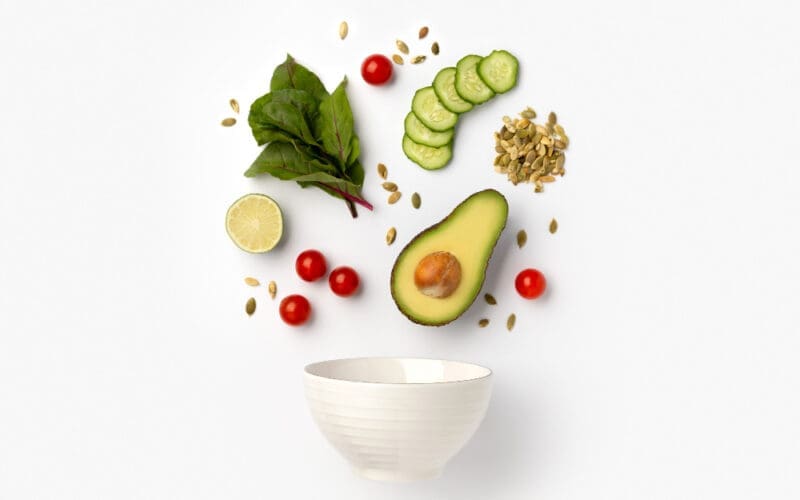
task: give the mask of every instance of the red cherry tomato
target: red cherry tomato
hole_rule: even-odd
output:
[[[381,85],[390,80],[393,70],[392,62],[386,57],[380,54],[374,54],[367,57],[362,64],[361,69],[361,73],[364,80],[371,85]]]
[[[329,277],[329,284],[331,289],[336,295],[344,297],[352,295],[357,291],[360,282],[358,274],[353,268],[345,266],[334,268]]]
[[[544,293],[546,286],[546,280],[543,274],[539,270],[529,268],[520,272],[515,279],[515,286],[517,291],[523,298],[530,299],[535,299],[539,297]]]
[[[294,326],[298,326],[304,324],[309,318],[311,311],[311,306],[307,299],[301,295],[294,294],[286,297],[280,302],[279,309],[280,316],[285,323]]]
[[[296,261],[296,271],[301,279],[311,282],[323,277],[327,271],[327,265],[324,256],[318,250],[306,250],[299,254]]]

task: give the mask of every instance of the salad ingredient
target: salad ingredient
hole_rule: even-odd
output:
[[[515,325],[516,319],[516,315],[513,313],[508,316],[506,325],[509,332],[512,331]]]
[[[427,26],[423,26],[419,31],[418,37],[421,39],[425,38],[428,34],[429,33],[429,29]]]
[[[461,98],[455,88],[456,67],[448,67],[439,71],[435,77],[432,85],[437,96],[444,107],[454,113],[463,113],[473,109],[473,104]]]
[[[398,186],[395,183],[391,182],[383,182],[382,185],[383,189],[390,192],[395,192],[398,190]]]
[[[452,145],[448,144],[440,147],[432,147],[414,142],[408,135],[404,135],[402,145],[403,151],[408,158],[415,163],[428,170],[434,170],[442,168],[449,162],[452,157]]]
[[[449,297],[458,287],[461,282],[462,274],[460,263],[454,255],[445,251],[438,251],[427,255],[419,262],[414,272],[414,284],[421,293],[430,297],[439,298]]]
[[[305,281],[311,282],[324,277],[327,271],[327,265],[326,260],[322,253],[312,249],[301,252],[296,259],[295,268],[299,277]]]
[[[385,180],[388,176],[388,170],[385,164],[381,163],[378,163],[377,168],[378,173],[381,178]]]
[[[415,56],[410,60],[411,64],[419,64],[425,61],[426,60],[426,56],[424,55],[418,55],[416,56]]]
[[[398,54],[393,54],[392,56],[392,60],[395,64],[399,65],[403,65],[404,63],[403,57]]]
[[[329,285],[332,291],[338,296],[347,297],[353,295],[358,289],[360,282],[359,276],[353,268],[346,266],[342,266],[334,269],[329,276]]]
[[[247,300],[245,307],[245,311],[248,316],[252,316],[254,313],[256,309],[256,303],[255,298],[251,297]]]
[[[549,227],[549,231],[551,234],[555,234],[558,228],[558,223],[556,219],[554,218],[553,218],[550,223]]]
[[[494,92],[499,94],[506,92],[515,86],[517,80],[518,64],[518,60],[511,54],[504,50],[496,50],[484,58],[478,63],[477,70],[479,77]]]
[[[535,299],[541,296],[544,292],[546,288],[546,280],[543,274],[536,269],[528,268],[520,272],[515,279],[515,287],[520,296],[527,299]]]
[[[508,213],[508,202],[499,192],[489,189],[471,195],[454,209],[445,219],[421,232],[408,243],[399,254],[392,269],[390,285],[392,296],[399,310],[412,321],[425,325],[437,326],[446,324],[454,320],[467,310],[477,297],[485,279],[486,268],[494,248],[505,225]],[[415,282],[418,267],[429,255],[444,251],[458,261],[461,272],[460,281],[451,294],[445,297],[430,296],[421,292]]]
[[[266,146],[245,173],[248,178],[266,173],[283,180],[293,180],[303,187],[314,186],[335,197],[344,199],[353,217],[357,216],[355,203],[371,210],[373,206],[361,197],[364,171],[358,159],[360,154],[359,140],[354,130],[353,116],[345,90],[346,78],[330,95],[315,74],[297,62],[289,55],[284,63],[275,68],[270,84],[270,92],[259,98],[251,106],[248,120],[256,143]]]
[[[342,21],[339,26],[339,35],[340,39],[344,40],[346,37],[348,33],[349,29],[348,24],[346,21]]]
[[[449,144],[452,140],[454,132],[452,128],[442,132],[437,132],[425,126],[413,112],[409,112],[405,119],[404,126],[405,132],[414,143],[432,147],[440,147]]]
[[[387,200],[388,204],[395,204],[401,198],[402,194],[400,191],[396,191],[391,193]]]
[[[385,237],[387,245],[391,245],[395,240],[396,236],[396,229],[392,226],[387,232],[386,237]]]
[[[279,309],[280,316],[285,323],[294,326],[298,326],[303,324],[309,319],[311,312],[311,307],[309,301],[303,296],[298,294],[294,294],[286,297],[280,302]]]
[[[448,109],[444,107],[437,97],[433,87],[424,87],[416,92],[412,101],[412,112],[424,126],[436,132],[444,132],[453,128],[458,120],[458,115],[449,111]]]
[[[420,195],[416,192],[412,194],[411,201],[412,205],[414,209],[419,209],[421,205],[421,199]]]
[[[401,40],[397,39],[399,40],[396,40],[396,45],[399,51],[404,54],[409,54],[409,49],[406,43]]]
[[[440,51],[439,43],[438,42],[434,42],[431,47],[431,51],[433,55],[438,55]]]
[[[253,253],[262,253],[267,252],[274,248],[281,239],[283,232],[283,218],[279,207],[275,201],[263,194],[248,194],[235,201],[229,208],[226,214],[226,230],[232,241],[242,250]]]
[[[364,80],[371,85],[381,85],[389,81],[392,75],[392,62],[387,58],[380,54],[372,54],[365,59],[361,67],[361,73]]]
[[[561,176],[565,174],[564,164],[565,160],[564,150],[568,147],[569,141],[562,126],[556,123],[556,113],[551,113],[545,126],[532,122],[536,115],[532,109],[528,108],[516,118],[503,117],[504,126],[495,135],[495,148],[498,154],[494,160],[495,170],[508,176],[509,181],[516,185],[521,182],[534,182],[536,192],[542,192],[544,183],[556,181],[556,175]]]
[[[485,318],[481,319],[480,319],[478,323],[479,327],[483,328],[489,325],[489,319]]]
[[[276,298],[277,292],[277,285],[275,281],[270,281],[268,285],[268,292],[270,296],[273,300]]]
[[[255,278],[251,277],[246,277],[244,280],[245,284],[249,286],[256,287],[260,285],[260,281]]]
[[[527,240],[527,234],[525,230],[520,230],[517,234],[516,238],[517,240],[518,247],[521,249],[526,244]]]
[[[444,167],[452,157],[452,144],[454,129],[460,114],[471,110],[474,106],[490,99],[496,94],[479,73],[479,69],[484,63],[484,75],[498,91],[505,92],[516,85],[518,63],[515,57],[506,51],[495,51],[486,58],[476,55],[468,55],[461,59],[454,68],[450,67],[440,70],[435,77],[431,87],[424,87],[415,93],[412,103],[412,113],[405,118],[404,128],[403,149],[407,157],[425,169],[436,169]],[[439,48],[438,43],[434,43],[431,48],[433,54],[438,54]]]
[[[498,303],[493,295],[489,293],[485,293],[484,295],[484,299],[488,305],[495,305]]]
[[[240,106],[237,100],[233,98],[229,100],[229,104],[231,108],[234,112],[238,114],[240,111]]]
[[[227,117],[229,118],[226,118],[221,121],[221,125],[224,127],[230,127],[236,124],[237,120],[236,119],[232,117]]]
[[[455,88],[459,95],[464,99],[474,104],[480,104],[485,102],[494,97],[495,93],[480,77],[477,71],[477,67],[483,58],[474,54],[468,55],[459,60],[456,66]]]

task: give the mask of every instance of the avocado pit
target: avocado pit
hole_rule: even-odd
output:
[[[437,251],[427,255],[418,263],[414,273],[414,284],[422,294],[435,298],[445,298],[453,294],[460,284],[462,275],[461,266],[457,258],[451,253],[444,251]]]

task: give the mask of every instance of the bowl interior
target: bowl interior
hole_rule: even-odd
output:
[[[486,377],[492,373],[490,369],[476,365],[461,362],[442,360],[406,358],[357,358],[325,361],[311,364],[304,369],[307,373],[320,377],[338,380],[354,382],[396,384],[426,384],[459,382]]]

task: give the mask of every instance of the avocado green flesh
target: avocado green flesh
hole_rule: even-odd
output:
[[[487,265],[497,241],[506,224],[508,206],[503,194],[490,189],[473,194],[454,209],[452,213],[439,223],[423,231],[407,244],[398,256],[392,271],[391,286],[392,295],[401,312],[416,323],[435,326],[446,324],[458,318],[475,300],[483,284]],[[419,261],[432,252],[447,251],[457,258],[461,266],[462,275],[460,284],[452,294],[445,298],[436,298],[424,295],[415,287],[414,274]]]

